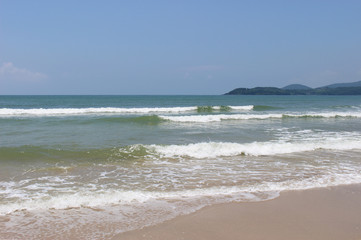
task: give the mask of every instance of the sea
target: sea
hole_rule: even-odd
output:
[[[0,239],[109,239],[120,233],[156,224],[218,203],[264,201],[276,198],[284,191],[300,191],[308,189],[361,183],[361,96],[152,96],[0,96]]]

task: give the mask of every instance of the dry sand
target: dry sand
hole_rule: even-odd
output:
[[[361,240],[361,185],[351,185],[328,188],[299,191],[291,191],[282,193],[280,197],[273,200],[261,202],[221,204],[208,207],[189,215],[181,216],[169,221],[153,226],[117,235],[114,239],[128,240],[147,239],[176,240],[180,239],[191,240],[232,240],[236,239],[249,240],[274,240],[296,240],[300,239],[315,240],[330,240],[335,239],[339,240],[354,239]]]

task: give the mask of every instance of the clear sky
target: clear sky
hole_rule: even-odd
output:
[[[238,87],[272,86],[281,87],[289,84],[298,83],[314,87],[341,82],[361,81],[361,1],[304,0],[300,1],[287,0],[283,1],[259,0],[255,1],[169,0],[162,1],[112,0],[96,1],[0,0],[0,94],[222,94]]]

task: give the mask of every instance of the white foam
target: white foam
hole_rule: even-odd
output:
[[[207,142],[183,145],[170,145],[166,146],[156,145],[150,145],[148,148],[164,157],[172,158],[177,157],[206,158],[225,157],[229,156],[246,155],[256,156],[265,155],[272,155],[292,153],[308,151],[313,151],[319,149],[342,150],[361,149],[361,136],[350,139],[339,137],[330,137],[321,139],[317,139],[298,142],[257,142],[240,144],[242,143],[218,142]]]
[[[181,107],[159,108],[122,108],[104,107],[99,108],[51,108],[47,109],[43,108],[35,109],[12,109],[6,108],[0,109],[0,116],[19,116],[26,115],[43,116],[66,115],[74,115],[95,114],[115,114],[120,113],[118,114],[127,113],[143,113],[166,112],[180,112],[193,111],[197,110],[197,107]]]
[[[251,110],[255,107],[253,105],[249,105],[247,106],[228,106],[232,109],[237,110]]]
[[[196,115],[174,116],[159,116],[163,119],[176,122],[193,122],[197,123],[218,122],[225,120],[250,120],[254,119],[255,120],[270,119],[274,118],[275,119],[280,119],[288,117],[299,118],[309,117],[310,118],[334,118],[341,117],[345,118],[350,117],[357,118],[361,118],[361,112],[327,112],[323,113],[302,113],[298,114],[290,113],[281,114],[283,113],[263,114],[228,114],[206,115]]]
[[[212,122],[219,122],[223,120],[242,120],[259,119],[280,118],[282,118],[283,114],[218,114],[216,115],[198,115],[176,116],[159,116],[163,119],[172,121],[177,122],[197,122],[201,123]]]
[[[195,199],[199,199],[198,204],[202,204],[202,198],[207,197],[203,200],[207,203],[234,201],[260,201],[274,198],[278,196],[281,191],[290,190],[301,190],[313,188],[335,186],[340,185],[361,183],[361,174],[333,174],[320,177],[311,178],[299,181],[293,180],[282,182],[266,182],[256,185],[250,186],[214,187],[202,189],[195,189],[179,191],[162,192],[154,191],[129,191],[109,189],[105,189],[102,191],[79,191],[75,193],[62,194],[58,194],[54,196],[35,199],[29,199],[0,205],[0,215],[8,214],[16,211],[23,210],[32,211],[37,210],[60,209],[64,209],[84,207],[103,207],[117,205],[131,206],[133,204],[145,203],[151,201],[160,200],[175,204],[179,201],[191,201]],[[263,193],[260,198],[259,193]]]
[[[248,111],[253,110],[254,106],[252,105],[247,105],[243,106],[227,106],[233,110],[244,111]],[[213,108],[217,110],[221,110],[222,107],[220,106],[214,106]]]
[[[164,107],[142,108],[120,108],[110,107],[88,108],[44,108],[24,109],[2,108],[0,110],[0,116],[6,117],[7,116],[54,116],[63,115],[67,116],[72,115],[102,114],[137,114],[160,113],[177,113],[182,112],[197,111],[198,107],[196,106],[191,106],[189,107]],[[252,110],[254,106],[251,105],[247,106],[230,106],[231,109],[238,110]],[[222,108],[219,106],[215,106],[211,108],[220,110]]]
[[[285,117],[313,117],[318,118],[316,117],[323,118],[331,118],[344,117],[348,117],[361,118],[361,112],[329,112],[319,113],[309,112],[311,113],[297,114],[284,114]]]

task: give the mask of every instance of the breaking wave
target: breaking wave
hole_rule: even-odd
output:
[[[294,114],[291,113],[287,114],[278,113],[268,114],[228,114],[206,115],[195,115],[173,116],[169,116],[161,115],[160,118],[171,121],[176,122],[196,122],[194,123],[218,122],[226,120],[253,120],[276,119],[299,118],[361,118],[361,112],[327,112],[325,113],[316,113]]]
[[[293,153],[309,151],[314,151],[319,149],[338,150],[342,150],[361,149],[361,136],[353,139],[344,139],[336,137],[332,138],[318,139],[299,142],[262,142],[244,143],[210,142],[199,143],[184,145],[171,145],[165,146],[157,145],[153,145],[149,147],[152,151],[156,152],[162,156],[171,158],[176,157],[205,158],[226,157],[242,155],[258,156],[265,155],[273,155]]]
[[[192,112],[201,112],[224,111],[232,111],[230,110],[243,111],[252,110],[254,105],[249,105],[247,106],[201,106],[179,107],[163,107],[141,108],[117,108],[111,107],[89,108],[46,108],[24,109],[2,108],[0,110],[0,117],[25,116],[63,116],[82,115],[86,115],[121,114],[141,114],[164,113],[169,113]]]
[[[274,141],[245,143],[225,142],[203,142],[178,145],[148,145],[138,144],[126,146],[99,149],[70,150],[49,148],[36,146],[4,147],[0,148],[0,160],[23,161],[31,162],[31,160],[57,161],[59,159],[73,161],[92,161],[96,162],[105,161],[142,160],[146,159],[151,160],[157,159],[188,158],[193,158],[197,159],[223,157],[242,156],[242,155],[253,156],[269,156],[319,150],[319,149],[336,150],[357,150],[361,149],[361,135],[356,133],[347,133],[343,134],[337,134],[333,136],[309,136],[297,141],[286,141],[282,140]]]

